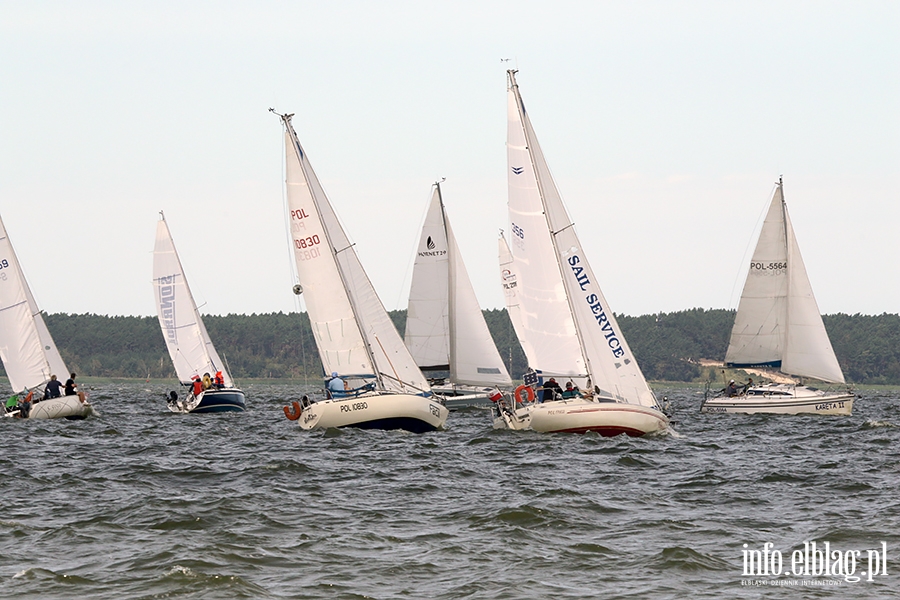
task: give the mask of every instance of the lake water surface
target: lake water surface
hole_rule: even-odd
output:
[[[644,598],[900,598],[900,391],[861,391],[851,417],[702,415],[697,411],[702,394],[697,388],[656,389],[672,401],[675,433],[639,439],[492,430],[489,412],[477,408],[450,414],[446,430],[427,434],[350,430],[307,433],[283,417],[281,406],[301,390],[285,383],[246,385],[248,412],[222,415],[175,415],[166,410],[163,395],[172,385],[128,383],[95,385],[90,397],[102,416],[81,422],[0,420],[3,513],[0,517],[0,598],[434,598],[447,599]],[[765,564],[775,569],[775,550],[789,572],[794,551],[804,553],[813,540],[820,550],[826,540],[842,571],[837,577],[811,573],[744,576],[746,551],[767,549]],[[868,551],[888,550],[887,575],[864,576]]]

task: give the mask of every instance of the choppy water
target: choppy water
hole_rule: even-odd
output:
[[[103,415],[84,421],[0,421],[3,513],[0,517],[0,597],[57,598],[527,598],[758,598],[761,594],[795,598],[900,597],[900,393],[862,392],[851,417],[802,417],[699,415],[697,389],[663,390],[673,402],[676,434],[641,439],[493,431],[486,410],[452,413],[446,431],[424,434],[351,430],[305,433],[281,414],[283,400],[298,394],[287,385],[247,385],[248,413],[220,415],[174,415],[165,410],[164,385],[96,385],[91,399]],[[761,550],[768,541],[786,557],[812,539],[843,551],[888,548],[888,575],[849,584],[841,577],[744,577],[741,546]],[[741,584],[747,579],[766,581],[766,589]],[[773,590],[774,581],[803,589]]]

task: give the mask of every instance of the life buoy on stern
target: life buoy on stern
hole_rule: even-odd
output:
[[[521,385],[515,389],[514,395],[516,402],[522,403],[526,402],[533,402],[535,398],[535,394],[533,389],[531,386]],[[522,400],[521,392],[526,391],[526,400]]]
[[[294,421],[299,419],[302,413],[302,409],[298,401],[293,401],[291,406],[284,406],[283,408],[285,415],[289,420]]]

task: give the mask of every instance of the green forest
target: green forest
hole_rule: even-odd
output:
[[[67,365],[82,377],[175,378],[156,317],[106,316],[87,314],[47,314],[45,319]],[[711,369],[699,366],[700,359],[723,360],[735,314],[733,310],[711,309],[692,309],[683,311],[639,316],[617,315],[622,330],[647,378],[656,381],[704,381],[711,377]],[[306,313],[245,315],[205,316],[204,322],[220,354],[235,378],[317,378],[323,374]],[[847,381],[862,384],[900,384],[900,315],[884,314],[876,316],[837,314],[822,317]],[[521,377],[528,365],[504,309],[483,311],[495,342],[514,379]],[[392,311],[391,317],[400,332],[405,328],[406,311]]]

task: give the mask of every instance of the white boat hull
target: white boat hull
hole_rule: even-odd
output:
[[[491,387],[482,387],[451,384],[445,385],[433,385],[431,389],[433,393],[443,398],[445,406],[451,411],[457,410],[463,408],[474,407],[489,408],[494,405],[490,398],[495,392],[495,388]]]
[[[669,426],[669,420],[662,412],[652,408],[633,404],[614,402],[596,402],[579,399],[574,401],[565,400],[522,405],[514,411],[504,405],[498,406],[499,414],[494,421],[494,427],[518,430],[529,429],[540,432],[555,433],[579,433],[594,432],[607,437],[622,434],[638,437],[646,434],[666,430]]]
[[[848,415],[852,413],[854,394],[850,392],[827,392],[808,388],[804,386],[782,385],[771,385],[751,388],[748,394],[734,397],[719,396],[705,401],[701,406],[701,413],[739,413],[748,414],[759,413],[794,414]]]
[[[83,419],[92,414],[93,409],[90,403],[86,401],[82,402],[78,395],[70,395],[41,401],[37,403],[33,403],[28,414],[28,419],[45,419],[64,418],[72,420]]]
[[[372,393],[349,398],[330,399],[311,403],[303,408],[298,421],[300,427],[306,430],[314,430],[331,428],[352,427],[371,429],[401,429],[419,433],[441,429],[444,425],[450,411],[436,399],[412,394],[384,394]]]

